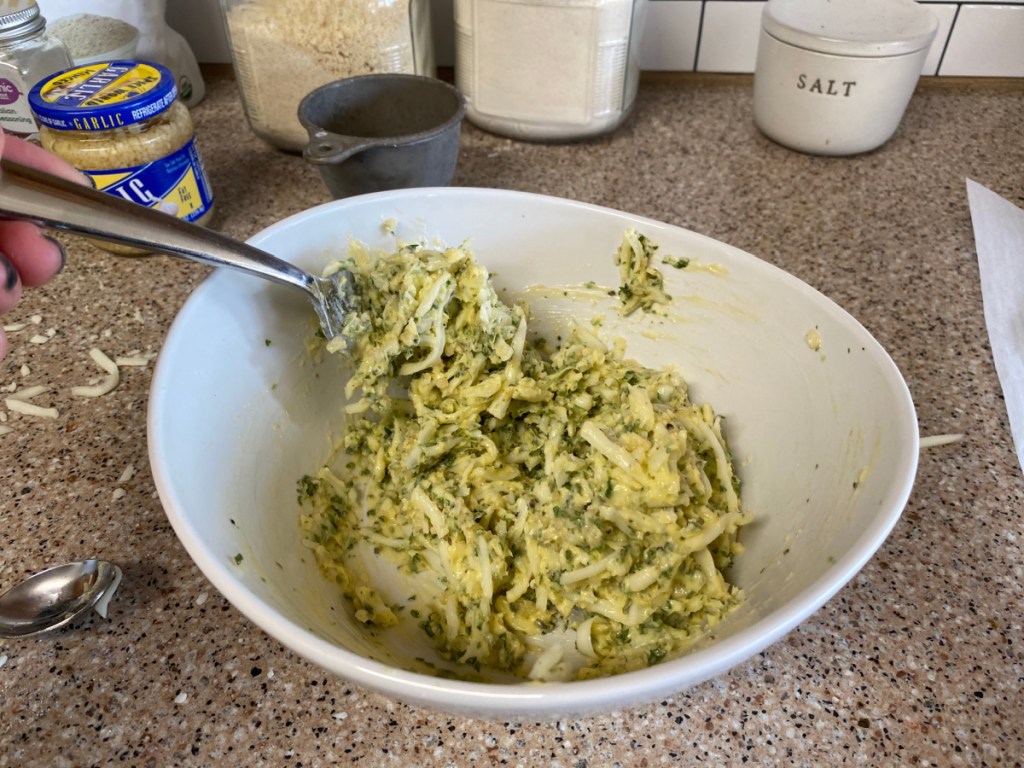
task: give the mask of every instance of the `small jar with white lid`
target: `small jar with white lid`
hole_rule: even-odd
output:
[[[935,15],[913,0],[858,0],[854,2],[821,2],[817,0],[770,0],[764,7],[754,81],[754,116],[757,127],[770,138],[793,149],[813,154],[848,155],[870,151],[882,145],[895,133],[912,96],[938,25]]]
[[[604,134],[618,127],[632,111],[639,79],[638,50],[642,28],[645,0],[454,0],[456,44],[456,84],[467,100],[467,118],[478,126],[495,133],[526,140],[572,140]]]

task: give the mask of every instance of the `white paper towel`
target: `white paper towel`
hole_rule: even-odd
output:
[[[967,189],[979,265],[985,317],[996,369],[1003,392],[1019,463],[1024,469],[1024,211],[978,183],[967,179]]]

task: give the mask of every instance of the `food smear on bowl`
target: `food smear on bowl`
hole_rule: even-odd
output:
[[[346,348],[354,371],[346,384],[346,432],[324,466],[299,480],[302,533],[324,574],[339,585],[359,622],[382,629],[411,622],[453,667],[443,672],[467,677],[495,671],[537,681],[588,679],[644,668],[681,654],[743,599],[724,574],[742,549],[737,534],[751,517],[743,508],[722,421],[709,405],[690,402],[685,382],[672,370],[652,370],[626,358],[623,340],[607,345],[585,327],[572,326],[554,340],[535,337],[528,332],[528,307],[500,301],[488,272],[465,246],[434,249],[409,244],[390,254],[373,254],[357,245],[334,267],[352,270],[361,302],[328,352]],[[653,244],[627,231],[622,248],[642,250],[631,262],[649,276]],[[401,591],[375,578],[383,561],[402,576]]]

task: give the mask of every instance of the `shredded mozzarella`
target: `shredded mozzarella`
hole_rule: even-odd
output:
[[[7,397],[4,401],[6,406],[10,411],[22,414],[28,416],[32,416],[41,418],[54,419],[58,418],[59,413],[56,408],[40,406],[23,400],[12,397]]]
[[[90,358],[107,374],[99,384],[90,386],[76,386],[71,388],[71,395],[82,397],[100,397],[113,391],[118,385],[120,381],[120,375],[118,365],[98,348],[92,348],[89,353]]]

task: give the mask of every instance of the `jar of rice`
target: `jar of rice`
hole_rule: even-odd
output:
[[[99,190],[173,215],[190,222],[206,223],[213,214],[213,195],[197,148],[190,113],[178,100],[175,78],[167,68],[154,62],[117,60],[76,67],[59,72],[35,85],[28,98],[40,128],[40,144],[87,174]],[[104,243],[103,249],[124,255],[144,253],[136,249]]]
[[[431,38],[429,0],[225,0],[220,1],[231,45],[233,65],[247,120],[255,134],[271,145],[288,151],[301,152],[307,142],[307,133],[297,118],[299,101],[311,91],[334,80],[370,73],[395,72],[434,76],[435,65]]]

